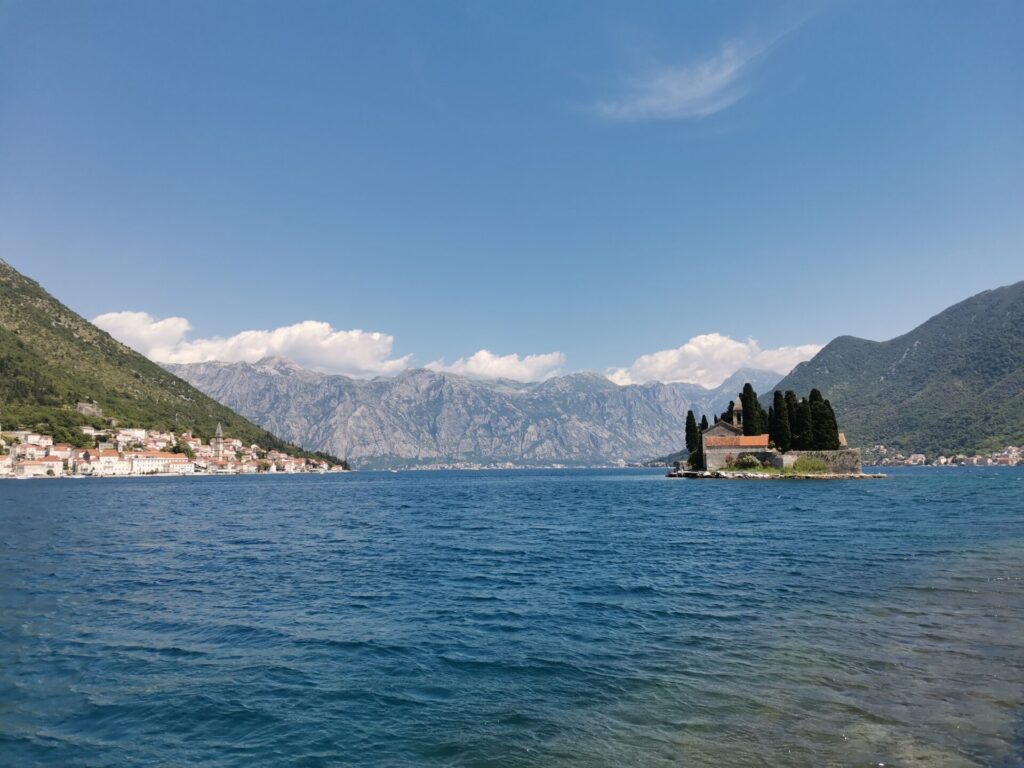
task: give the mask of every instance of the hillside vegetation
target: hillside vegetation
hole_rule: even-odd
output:
[[[84,424],[104,425],[106,419],[115,419],[120,426],[189,430],[206,440],[212,436],[219,421],[227,434],[268,449],[276,449],[307,456],[317,455],[337,464],[335,457],[305,452],[257,426],[202,393],[184,381],[119,342],[59,302],[36,283],[0,260],[0,422],[6,428],[39,429],[59,439],[81,445],[85,442],[77,426]],[[78,403],[94,403],[102,412],[102,417],[81,415],[76,409]]]
[[[852,446],[883,444],[906,451],[947,454],[1024,443],[1024,281],[981,293],[943,311],[909,333],[881,343],[848,336],[836,338],[809,361],[796,367],[774,389],[804,391],[815,386],[830,400]]]

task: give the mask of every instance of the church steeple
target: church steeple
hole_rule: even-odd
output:
[[[218,461],[222,460],[223,456],[223,432],[221,423],[218,422],[214,437],[212,441],[213,453],[214,459]]]

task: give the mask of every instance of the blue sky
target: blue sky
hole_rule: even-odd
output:
[[[432,363],[469,373],[539,377],[555,371],[616,371],[619,380],[689,379],[711,384],[738,364],[784,364],[840,334],[889,339],[973,292],[1024,279],[1024,4],[1017,2],[782,3],[742,2],[666,3],[0,2],[0,255],[88,318],[106,315],[110,330],[154,357],[252,356],[258,347],[323,369],[365,375]]]

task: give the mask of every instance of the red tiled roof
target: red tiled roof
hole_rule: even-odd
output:
[[[767,448],[769,441],[769,434],[760,434],[762,435],[750,436],[722,437],[710,436],[704,438],[704,444],[705,448]]]

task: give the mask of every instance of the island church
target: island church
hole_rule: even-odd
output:
[[[733,407],[729,416],[717,421],[701,433],[701,443],[704,460],[704,470],[711,471],[726,469],[741,456],[753,456],[766,465],[786,466],[793,464],[800,451],[790,451],[785,457],[769,444],[769,434],[743,435],[743,409],[737,405]],[[829,453],[845,453],[847,442],[845,435],[839,432],[840,452],[818,452],[815,454],[824,458]],[[856,460],[859,468],[859,451]],[[741,396],[734,402],[740,402]]]

